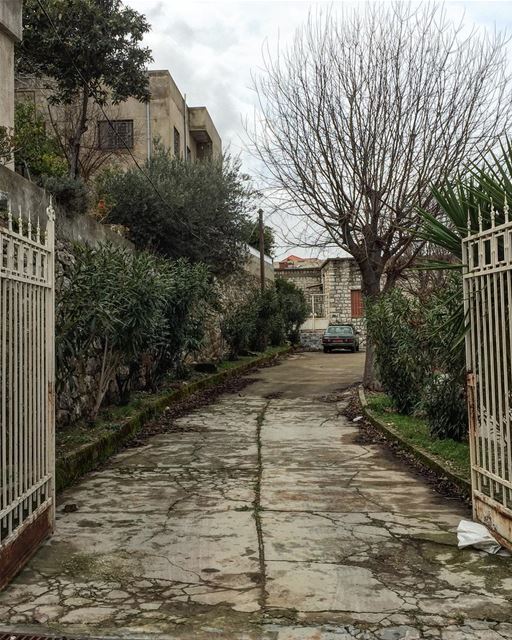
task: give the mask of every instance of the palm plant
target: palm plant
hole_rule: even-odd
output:
[[[465,166],[462,173],[453,181],[432,189],[434,204],[433,211],[418,209],[422,219],[422,227],[418,234],[421,239],[441,250],[445,259],[425,260],[420,268],[462,270],[462,238],[495,225],[500,225],[508,220],[509,203],[512,203],[512,143],[507,140],[505,144],[501,144],[498,153],[491,152],[478,163],[471,163]],[[453,313],[446,323],[446,330],[450,337],[455,360],[459,360],[460,351],[462,350],[467,324],[464,314],[462,287],[461,283],[459,293],[454,294],[458,301],[453,307]]]
[[[472,163],[464,167],[463,174],[451,182],[447,182],[440,187],[432,189],[436,213],[419,209],[423,223],[419,235],[422,239],[439,247],[448,254],[449,258],[446,262],[436,262],[436,268],[453,268],[456,264],[460,268],[462,257],[461,243],[462,238],[479,230],[490,228],[492,224],[498,225],[506,221],[508,206],[512,201],[512,143],[507,140],[506,144],[500,144],[500,154],[492,152],[482,160],[481,164]]]

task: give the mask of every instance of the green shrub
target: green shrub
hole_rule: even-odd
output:
[[[230,357],[235,357],[246,350],[264,351],[269,345],[279,346],[285,343],[288,336],[303,323],[303,315],[307,315],[307,307],[303,294],[293,285],[286,283],[282,287],[279,280],[275,286],[267,286],[263,292],[255,290],[244,303],[228,314],[224,319],[221,325],[222,335],[230,347]]]
[[[275,287],[278,298],[280,310],[283,322],[283,328],[285,336],[292,344],[298,344],[300,341],[300,335],[299,331],[301,326],[305,321],[309,313],[308,305],[303,291],[297,287],[294,283],[279,277],[275,283]]]
[[[284,331],[282,327],[282,320],[281,311],[278,298],[274,287],[268,287],[262,292],[256,293],[252,303],[254,311],[254,322],[253,331],[250,340],[250,348],[256,351],[264,351],[269,345],[273,337],[279,341],[278,334],[284,335]]]
[[[53,176],[43,175],[38,180],[39,184],[46,190],[54,196],[56,202],[65,212],[68,216],[72,217],[78,215],[85,214],[89,205],[89,193],[87,188],[83,181],[79,178],[72,178],[68,175],[58,176]]]
[[[245,240],[246,234],[247,217],[252,206],[252,187],[246,176],[241,173],[239,161],[226,156],[200,162],[191,162],[176,157],[169,151],[158,145],[151,159],[146,163],[145,172],[151,179],[152,183],[136,167],[124,171],[111,169],[98,178],[98,196],[107,203],[107,222],[126,226],[130,232],[130,237],[138,248],[153,250],[171,259],[186,257],[192,262],[206,263],[216,275],[229,274],[242,268],[247,256]],[[153,185],[159,189],[157,194]]]
[[[18,102],[15,107],[14,160],[18,171],[26,176],[39,182],[40,176],[53,176],[60,177],[66,174],[68,169],[67,162],[63,154],[56,137],[48,134],[44,117],[37,110],[34,104],[27,102]]]
[[[186,355],[199,349],[203,343],[205,321],[210,308],[214,305],[215,295],[215,289],[207,266],[203,264],[191,264],[186,258],[174,261],[160,260],[161,268],[166,271],[167,285],[163,309],[165,325],[164,338],[157,348],[153,364],[147,382],[148,387],[154,390],[162,376],[170,371],[179,371],[180,375],[185,374],[182,365]]]
[[[416,301],[402,293],[397,288],[367,306],[367,326],[369,335],[375,347],[376,366],[379,379],[385,391],[390,395],[398,411],[408,414],[412,413],[420,402],[427,366],[421,346],[421,335],[420,330],[422,322],[421,312]]]
[[[468,429],[468,420],[465,389],[459,378],[444,374],[436,374],[426,386],[422,401],[422,405],[432,436],[439,438],[450,438],[461,442],[466,438]]]
[[[229,347],[229,358],[236,359],[238,355],[249,349],[250,342],[254,331],[254,310],[251,302],[241,305],[224,317],[221,323],[221,329],[222,335]]]
[[[12,158],[14,150],[14,142],[12,134],[10,134],[8,129],[4,126],[0,126],[0,164],[4,164],[10,161]]]
[[[422,410],[433,437],[463,440],[467,433],[467,417],[464,374],[464,358],[460,343],[462,333],[457,325],[457,307],[462,294],[461,276],[458,272],[446,278],[445,286],[421,304],[412,296],[407,296],[395,289],[367,307],[367,323],[369,334],[375,345],[377,371],[382,385],[399,412],[407,414]]]
[[[184,330],[181,325],[175,326],[169,311],[177,301],[176,271],[184,269],[184,265],[174,265],[148,252],[135,253],[110,244],[102,244],[95,248],[76,246],[75,260],[66,276],[67,284],[61,288],[57,302],[57,358],[60,384],[65,382],[75,362],[86,357],[92,350],[101,360],[101,372],[98,377],[95,402],[91,417],[95,418],[112,380],[117,382],[121,404],[128,402],[133,380],[138,371],[141,356],[146,353],[156,354],[175,349],[177,343],[183,346],[183,338],[176,339],[175,333]]]

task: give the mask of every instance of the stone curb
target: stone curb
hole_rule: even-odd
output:
[[[471,483],[448,468],[437,458],[420,447],[409,442],[393,427],[384,423],[373,415],[368,407],[368,403],[362,386],[358,388],[359,399],[363,415],[372,425],[375,428],[388,439],[398,444],[400,448],[410,454],[421,463],[439,475],[447,478],[449,482],[456,486],[462,495],[467,498],[471,498]]]
[[[111,433],[104,435],[95,441],[84,445],[56,460],[56,491],[59,492],[75,483],[80,477],[96,468],[100,464],[119,451],[128,440],[141,431],[145,424],[153,419],[167,407],[180,401],[199,391],[213,387],[250,369],[266,364],[291,351],[292,347],[286,346],[271,354],[262,355],[226,370],[213,374],[192,382],[163,396],[146,398],[141,407],[136,410],[135,414],[119,422],[119,428]]]

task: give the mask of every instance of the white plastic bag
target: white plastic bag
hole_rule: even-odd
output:
[[[503,550],[499,542],[495,539],[484,525],[472,521],[462,520],[457,527],[458,548],[460,549],[472,546],[477,549],[482,550],[490,554],[496,554]]]

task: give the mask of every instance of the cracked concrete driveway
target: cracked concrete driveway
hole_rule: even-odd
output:
[[[337,640],[353,638],[380,640],[427,638],[482,640],[512,638],[512,561],[469,550],[458,551],[453,532],[461,518],[469,515],[463,503],[440,496],[416,474],[377,445],[359,444],[357,427],[340,414],[345,399],[332,393],[360,379],[363,354],[303,354],[294,355],[278,366],[260,371],[254,384],[178,420],[169,431],[115,457],[109,467],[92,474],[61,496],[56,533],[0,598],[0,629],[99,637],[226,638],[236,640]],[[75,503],[78,511],[65,514],[63,506]]]

